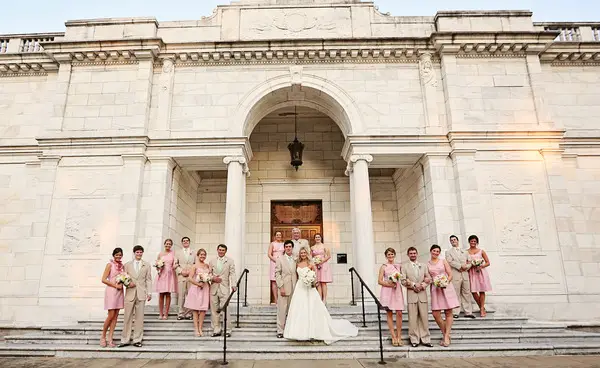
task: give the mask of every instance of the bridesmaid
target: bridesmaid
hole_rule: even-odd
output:
[[[281,231],[276,231],[274,235],[275,240],[269,246],[267,254],[270,260],[270,276],[271,290],[275,304],[277,304],[277,300],[279,292],[276,284],[275,277],[275,262],[280,256],[284,254],[284,249],[283,236]]]
[[[486,295],[485,293],[492,290],[490,279],[486,269],[490,264],[489,259],[485,251],[478,248],[479,240],[476,235],[471,235],[468,239],[470,247],[468,251],[471,259],[474,260],[479,260],[483,259],[484,263],[480,266],[476,267],[472,267],[469,271],[469,277],[472,294],[480,309],[480,313],[481,317],[485,317],[487,314],[485,308],[485,299]]]
[[[124,272],[124,267],[122,262],[123,252],[122,248],[115,248],[112,253],[113,258],[106,266],[102,276],[102,283],[106,285],[104,301],[104,309],[108,311],[108,315],[103,325],[102,333],[100,343],[101,347],[107,347],[106,333],[110,327],[110,330],[108,342],[108,346],[113,347],[117,346],[113,342],[113,337],[120,309],[124,308],[124,298],[123,285],[116,281],[116,277],[120,274]]]
[[[199,249],[194,267],[194,271],[188,278],[189,282],[191,283],[184,306],[186,308],[192,310],[195,335],[199,337],[203,336],[202,330],[206,312],[209,306],[209,292],[210,286],[208,282],[198,281],[197,275],[202,274],[206,274],[207,276],[206,280],[212,279],[210,267],[205,261],[208,253],[203,249]]]
[[[431,258],[428,263],[429,273],[433,281],[437,275],[446,275],[448,279],[448,285],[443,288],[435,286],[433,282],[430,284],[431,306],[432,314],[443,335],[440,345],[444,347],[448,347],[451,341],[450,336],[451,329],[453,322],[453,309],[459,306],[458,298],[455,290],[452,284],[452,272],[450,266],[447,261],[439,258],[441,251],[441,247],[435,244],[430,247]],[[441,311],[445,312],[445,322],[441,316]]]
[[[332,282],[332,273],[331,266],[329,262],[331,258],[331,254],[329,249],[322,243],[322,237],[320,234],[316,234],[314,237],[315,244],[311,248],[311,253],[313,260],[317,256],[321,257],[322,263],[317,266],[317,282],[318,280],[317,288],[323,302],[326,303],[327,293],[327,284]]]
[[[156,290],[159,294],[159,312],[160,314],[159,319],[166,320],[168,317],[171,301],[171,293],[177,293],[177,278],[174,269],[176,266],[176,261],[172,249],[173,241],[167,238],[164,242],[164,251],[159,253],[157,260],[162,259],[164,263],[163,269],[159,271],[156,282]]]
[[[402,325],[402,312],[404,309],[403,292],[399,282],[391,281],[390,276],[396,273],[401,273],[401,264],[395,263],[396,251],[392,248],[387,248],[384,253],[388,263],[382,265],[379,271],[378,282],[382,287],[380,293],[380,301],[382,305],[386,310],[388,327],[391,333],[393,346],[404,346],[401,335]],[[396,317],[396,328],[394,329],[393,315],[395,311]]]

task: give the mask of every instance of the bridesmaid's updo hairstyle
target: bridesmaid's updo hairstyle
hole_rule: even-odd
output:
[[[169,238],[168,238],[164,241],[163,245],[166,245],[167,242],[170,242],[172,246],[173,244],[173,240]]]
[[[475,235],[471,235],[470,237],[469,235],[468,241],[469,243],[472,239],[476,240],[477,244],[479,244],[479,240],[477,236]]]
[[[394,248],[389,247],[385,250],[384,254],[386,257],[388,253],[392,253],[395,257],[396,256],[396,252]]]
[[[205,249],[201,248],[197,251],[197,256],[201,256],[200,255],[203,251],[206,255],[207,253],[207,251]]]
[[[435,249],[436,249],[440,250],[441,253],[441,248],[439,245],[435,244],[433,244],[430,249],[430,252],[434,250]]]
[[[113,250],[112,254],[113,258],[114,256],[120,253],[122,255],[123,255],[123,251],[122,248],[118,247]]]

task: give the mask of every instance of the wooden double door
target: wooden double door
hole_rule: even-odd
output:
[[[317,201],[306,200],[304,201],[271,201],[271,239],[274,239],[274,235],[277,231],[281,231],[283,236],[284,241],[292,238],[292,229],[299,228],[301,232],[301,238],[308,240],[311,245],[314,243],[314,237],[317,233],[322,235],[323,226],[322,201]],[[270,303],[274,303],[274,298],[271,287]]]

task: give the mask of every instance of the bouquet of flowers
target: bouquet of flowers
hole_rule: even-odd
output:
[[[402,274],[399,272],[395,272],[388,277],[389,281],[397,283],[401,282],[403,279]]]
[[[122,273],[116,276],[116,280],[117,284],[122,284],[127,287],[130,285],[131,281],[131,276],[126,273]]]
[[[155,261],[153,266],[156,268],[158,273],[160,274],[164,267],[164,260],[161,258]]]
[[[480,268],[479,267],[483,265],[485,261],[482,259],[474,259],[471,261],[471,265],[476,268],[476,272],[480,272]]]
[[[315,256],[313,259],[313,263],[318,267],[316,268],[321,269],[321,265],[323,262],[320,256]]]
[[[206,283],[210,284],[212,279],[212,278],[209,273],[198,273],[196,276],[196,282],[201,283]]]
[[[300,269],[299,273],[299,277],[300,279],[304,284],[305,285],[309,287],[315,287],[316,285],[317,280],[316,273],[312,270],[306,268],[304,269]]]
[[[435,276],[433,280],[433,285],[439,288],[444,288],[448,286],[449,282],[448,278],[446,274],[442,274]]]

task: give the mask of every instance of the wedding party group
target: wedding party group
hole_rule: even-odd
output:
[[[182,237],[181,249],[173,250],[173,240],[166,239],[162,250],[152,265],[143,260],[144,248],[137,244],[133,249],[134,259],[126,264],[122,263],[123,249],[115,248],[102,276],[102,281],[106,286],[104,306],[108,314],[103,326],[100,343],[102,347],[116,347],[113,338],[119,312],[124,308],[124,326],[119,346],[142,346],[145,303],[151,300],[153,289],[159,296],[159,319],[168,320],[172,292],[177,294],[178,320],[193,320],[195,336],[203,336],[203,324],[207,310],[211,309],[212,337],[221,336],[223,332],[223,312],[219,312],[230,293],[235,291],[236,275],[234,260],[226,256],[227,246],[221,243],[217,247],[217,258],[207,262],[207,250],[192,251],[189,237]],[[426,289],[430,288],[432,314],[443,335],[440,345],[446,347],[450,345],[453,319],[458,317],[462,305],[466,318],[473,318],[471,294],[479,306],[481,317],[485,317],[485,296],[492,288],[486,269],[491,264],[485,252],[479,248],[479,240],[476,235],[469,236],[469,250],[460,249],[458,237],[451,235],[450,240],[452,247],[445,253],[445,259],[440,258],[441,248],[435,244],[430,249],[431,259],[425,264],[419,263],[417,249],[412,247],[407,250],[408,261],[401,264],[396,262],[396,252],[392,247],[385,250],[386,263],[380,267],[378,281],[381,286],[380,303],[386,311],[393,346],[403,346],[401,335],[402,313],[405,309],[403,287],[406,288],[410,343],[414,348],[420,344],[431,347],[428,319],[429,304]],[[301,238],[301,230],[295,227],[292,231],[292,239],[283,241],[283,233],[276,232],[267,252],[270,262],[270,276],[273,298],[277,308],[277,337],[300,341],[318,340],[329,344],[342,339],[358,335],[358,328],[345,319],[333,320],[326,307],[327,284],[332,283],[331,250],[324,245],[321,234],[315,234],[312,242]],[[231,336],[231,318],[227,317],[226,336]],[[156,281],[152,281],[152,267],[157,270]],[[397,321],[394,327],[394,313]]]

